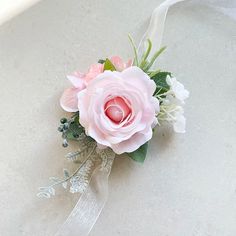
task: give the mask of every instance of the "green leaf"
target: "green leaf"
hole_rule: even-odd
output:
[[[98,63],[103,64],[105,63],[105,60],[104,59],[100,59],[99,58]]]
[[[109,59],[107,58],[104,63],[104,72],[105,70],[116,71],[116,68],[115,67]]]
[[[130,157],[135,161],[143,163],[146,157],[148,146],[148,142],[147,142],[141,146],[135,151],[131,153],[127,153],[129,157]]]
[[[153,64],[160,55],[166,48],[167,47],[163,47],[161,48],[155,53],[154,54],[150,61],[143,69],[144,72],[148,72],[150,68],[151,68]]]
[[[157,87],[155,93],[153,94],[157,95],[167,92],[170,88],[170,87],[167,83],[166,79],[168,75],[171,76],[171,73],[169,72],[159,72],[155,74],[150,78],[155,82]]]
[[[148,62],[146,60],[148,57],[150,53],[152,48],[152,44],[150,40],[151,39],[147,39],[147,42],[148,46],[146,52],[144,52],[142,57],[141,59],[140,66],[138,66],[142,69],[146,67]]]

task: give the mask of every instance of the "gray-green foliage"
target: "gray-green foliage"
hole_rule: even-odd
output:
[[[55,187],[60,185],[67,190],[68,184],[70,185],[70,192],[83,192],[87,186],[89,182],[93,166],[96,161],[96,143],[87,136],[82,133],[77,139],[79,147],[80,146],[84,148],[78,151],[73,154],[67,154],[67,158],[74,161],[78,164],[78,168],[71,173],[65,169],[63,171],[64,178],[50,177],[51,182],[48,186],[44,187],[40,187],[38,195],[40,197],[44,197],[48,198],[55,195]]]
[[[62,136],[63,140],[65,140],[67,144],[69,140],[76,140],[78,139],[80,135],[84,133],[84,128],[80,125],[79,118],[79,112],[77,112],[69,119],[63,118],[61,119],[61,123],[59,127],[58,128],[59,131],[62,132]],[[63,145],[66,146],[68,145]]]
[[[80,192],[81,193],[86,189],[90,181],[96,163],[100,163],[101,167],[106,169],[110,162],[109,160],[115,156],[114,152],[109,148],[102,150],[97,149],[97,143],[89,137],[82,133],[76,140],[80,148],[77,152],[69,153],[66,156],[67,159],[74,162],[78,166],[75,171],[70,171],[66,169],[63,169],[63,177],[57,178],[59,177],[50,177],[50,184],[47,186],[39,188],[39,192],[36,196],[41,197],[49,198],[55,195],[56,191],[55,187],[60,186],[64,188],[64,189],[68,189],[72,193]]]

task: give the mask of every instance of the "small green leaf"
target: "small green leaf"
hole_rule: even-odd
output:
[[[148,142],[147,142],[141,146],[135,151],[131,153],[127,153],[129,157],[130,157],[135,161],[143,163],[146,157],[148,146]]]
[[[159,72],[157,73],[150,78],[155,82],[157,87],[155,93],[153,94],[157,95],[167,92],[170,88],[170,87],[167,83],[166,79],[168,75],[171,76],[171,73],[169,72]]]
[[[109,59],[107,58],[104,63],[104,72],[105,70],[116,71],[116,68],[115,67]]]
[[[105,63],[105,60],[104,59],[100,59],[99,58],[98,63],[103,64]]]
[[[148,62],[146,60],[148,57],[151,51],[152,47],[152,43],[151,43],[150,39],[147,39],[148,46],[146,52],[144,52],[142,57],[141,59],[140,66],[138,66],[142,69],[146,67]]]
[[[144,72],[148,72],[149,70],[152,66],[156,60],[160,55],[166,48],[167,47],[163,47],[159,49],[152,57],[150,61],[143,69]]]

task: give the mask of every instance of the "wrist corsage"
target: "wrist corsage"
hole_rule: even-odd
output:
[[[108,149],[115,154],[121,154],[125,153],[134,160],[140,162],[144,162],[147,153],[148,141],[152,138],[154,129],[158,129],[159,126],[169,123],[173,126],[174,131],[178,133],[185,133],[185,121],[183,105],[189,93],[179,81],[169,72],[165,72],[158,69],[152,70],[150,69],[160,54],[165,50],[165,46],[159,50],[150,59],[149,57],[152,47],[151,40],[147,40],[148,45],[147,49],[139,60],[137,56],[137,51],[132,39],[130,38],[134,49],[135,55],[134,59],[125,62],[118,56],[99,60],[98,63],[91,65],[87,73],[76,72],[71,75],[66,76],[73,86],[65,90],[60,100],[60,105],[64,110],[73,114],[70,118],[62,118],[58,129],[62,134],[63,141],[62,146],[67,147],[70,141],[74,141],[78,142],[78,150],[73,153],[69,153],[65,156],[79,165],[78,171],[71,175],[65,170],[65,178],[61,180],[56,178],[52,186],[41,188],[40,196],[50,197],[55,191],[54,186],[60,184],[64,187],[67,186],[67,181],[71,183],[70,192],[82,192],[89,181],[87,178],[78,178],[81,174],[85,177],[89,175],[91,168],[97,160],[94,155],[105,152]]]
[[[108,177],[116,154],[126,154],[135,161],[144,162],[148,148],[148,142],[152,139],[154,130],[167,123],[171,124],[175,132],[185,133],[184,101],[190,94],[178,80],[169,72],[163,71],[156,66],[158,58],[166,48],[153,46],[153,40],[146,35],[143,40],[143,50],[137,49],[131,37],[129,38],[134,51],[134,58],[125,62],[118,56],[101,59],[96,63],[91,65],[85,74],[77,71],[67,77],[72,86],[64,91],[60,100],[61,107],[67,112],[72,114],[60,120],[60,125],[58,129],[62,134],[62,146],[67,147],[72,140],[76,143],[77,150],[67,153],[66,158],[75,163],[77,167],[73,173],[64,169],[64,178],[51,177],[51,185],[41,188],[37,196],[49,198],[56,193],[56,186],[61,186],[73,193],[81,193],[80,199],[71,214],[56,235],[87,235],[95,223],[106,201],[108,193]],[[163,8],[158,8],[158,16],[165,16]]]

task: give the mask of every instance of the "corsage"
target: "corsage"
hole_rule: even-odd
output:
[[[67,147],[71,141],[76,142],[76,151],[67,153],[66,158],[77,165],[77,169],[73,172],[64,169],[64,178],[51,177],[51,185],[39,189],[38,196],[49,198],[55,194],[57,186],[61,186],[73,193],[81,193],[80,199],[71,213],[56,235],[87,235],[95,223],[106,201],[108,194],[108,178],[116,154],[126,154],[135,161],[144,162],[148,148],[148,143],[152,139],[154,130],[165,124],[170,124],[175,132],[185,133],[185,121],[183,105],[189,93],[171,72],[163,71],[157,66],[158,57],[164,52],[165,47],[161,47],[161,41],[166,14],[169,6],[179,1],[167,1],[154,11],[149,27],[140,44],[136,47],[133,39],[129,36],[134,53],[134,57],[126,62],[118,56],[100,59],[89,67],[87,72],[76,71],[67,77],[72,85],[63,92],[60,101],[60,105],[69,114],[60,120],[58,131],[62,133],[62,146]]]

